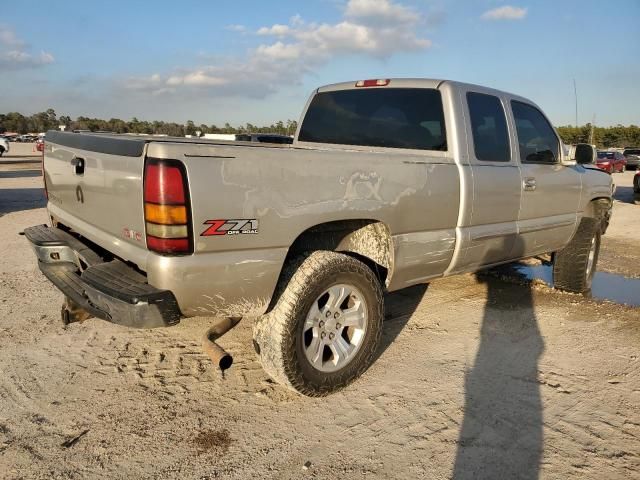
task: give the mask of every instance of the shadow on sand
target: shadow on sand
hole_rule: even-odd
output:
[[[543,447],[543,415],[539,384],[537,379],[538,361],[544,350],[544,343],[538,327],[532,294],[530,286],[512,285],[478,274],[478,280],[487,284],[488,292],[480,333],[480,342],[473,367],[466,372],[464,416],[460,432],[457,452],[452,477],[458,479],[538,479]],[[522,247],[517,244],[514,257],[518,256],[518,249]]]

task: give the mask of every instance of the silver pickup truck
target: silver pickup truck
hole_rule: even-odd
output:
[[[124,325],[144,328],[173,325],[185,317],[252,318],[255,348],[266,371],[279,382],[301,393],[315,396],[328,394],[352,382],[370,365],[379,342],[383,318],[383,292],[541,254],[553,252],[555,287],[574,292],[588,291],[596,265],[601,237],[607,226],[611,209],[612,177],[585,164],[592,162],[592,147],[580,145],[568,157],[554,128],[536,105],[525,98],[475,85],[428,79],[383,79],[334,84],[314,90],[305,108],[292,146],[177,138],[48,132],[43,158],[50,224],[24,230],[35,250],[41,271],[66,295],[62,315],[69,321],[93,316]]]

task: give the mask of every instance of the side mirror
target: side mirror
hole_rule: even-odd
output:
[[[574,148],[573,157],[577,164],[590,164],[595,163],[597,156],[597,150],[592,145],[588,144],[577,144]]]

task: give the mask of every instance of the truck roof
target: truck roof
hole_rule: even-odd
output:
[[[383,88],[387,87],[396,88],[431,88],[435,89],[440,88],[441,85],[446,84],[456,87],[469,88],[476,90],[494,94],[505,93],[511,96],[531,103],[531,101],[516,94],[480,85],[451,80],[445,79],[417,78],[385,78],[386,84],[378,87],[374,86],[365,88]],[[356,84],[361,80],[352,80],[354,81],[343,82],[321,86],[316,91],[317,93],[352,89],[359,88]]]

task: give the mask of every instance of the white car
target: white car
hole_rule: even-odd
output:
[[[9,152],[10,148],[10,145],[9,140],[4,137],[0,137],[0,158],[5,152]]]

